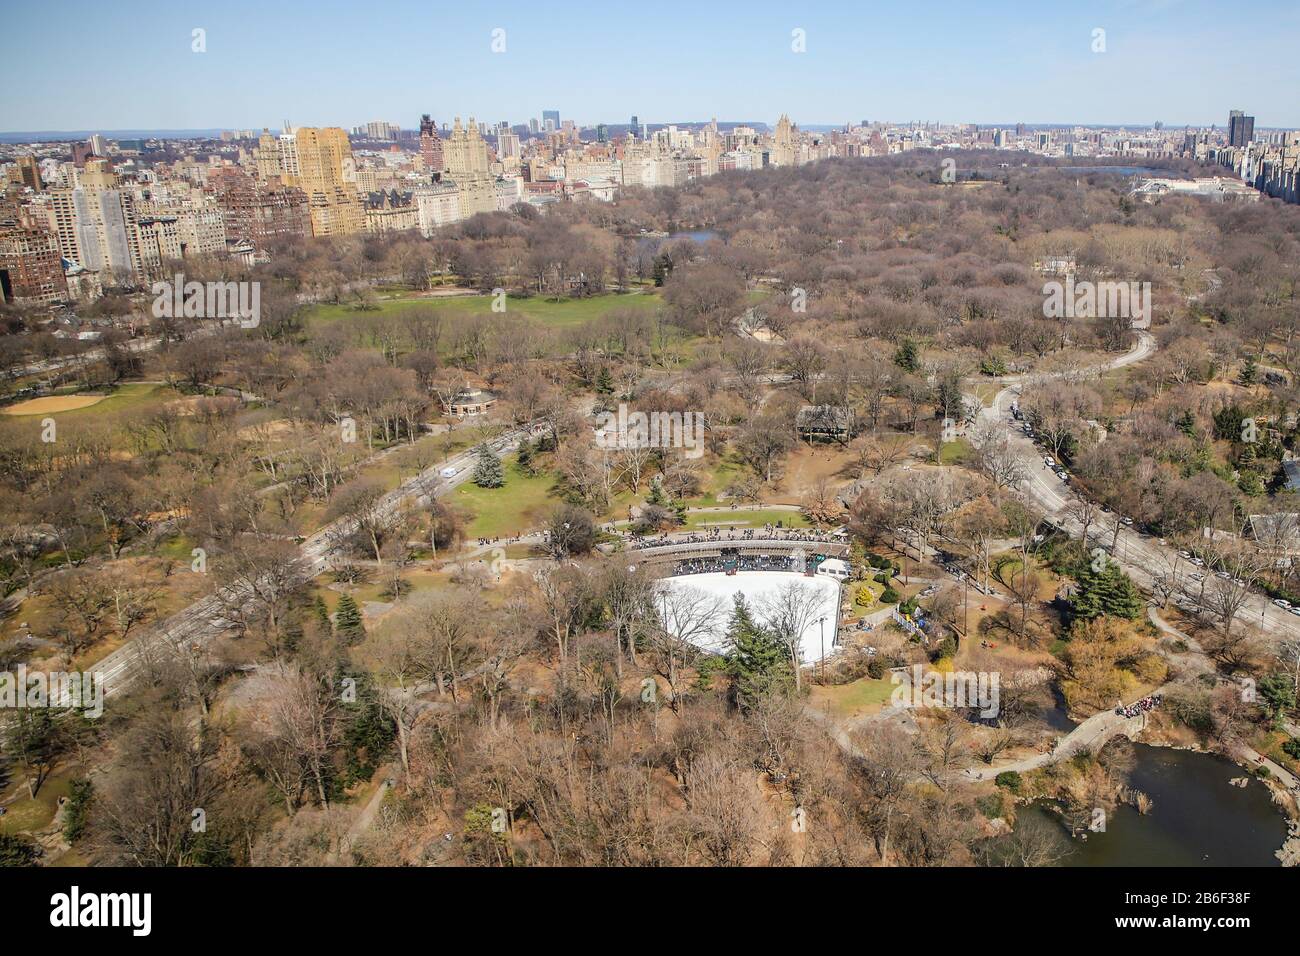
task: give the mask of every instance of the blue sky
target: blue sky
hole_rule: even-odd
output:
[[[277,0],[189,3],[182,0],[4,0],[0,33],[0,130],[276,127],[286,118],[297,125],[356,125],[376,118],[414,127],[423,111],[446,123],[455,115],[518,123],[551,108],[581,123],[643,121],[774,119],[783,111],[805,125],[867,119],[997,122],[1224,124],[1230,108],[1244,108],[1263,127],[1300,127],[1300,2],[1263,0],[1249,4],[1195,0],[968,0],[737,2],[731,0],[489,3],[398,0]],[[191,51],[193,29],[205,29],[207,52]],[[794,29],[806,31],[806,53],[791,51]],[[505,53],[492,53],[492,30],[505,30]],[[1105,29],[1105,53],[1092,52],[1095,28]]]

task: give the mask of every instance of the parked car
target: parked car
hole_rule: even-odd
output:
[[[1283,599],[1274,599],[1272,603],[1279,608],[1286,610],[1290,610],[1292,606],[1289,602]]]
[[[1062,481],[1068,481],[1069,477],[1068,473],[1063,470],[1061,470],[1056,473],[1058,478]]]

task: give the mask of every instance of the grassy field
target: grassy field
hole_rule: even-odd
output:
[[[809,523],[800,512],[777,509],[762,509],[750,510],[742,506],[734,510],[688,513],[685,525],[685,530],[697,530],[712,527],[724,529],[731,527],[742,528],[761,528],[768,524],[799,528],[808,527]]]
[[[874,680],[867,677],[848,684],[828,687],[814,686],[811,691],[812,704],[816,707],[827,705],[833,715],[844,718],[877,712],[888,704],[895,685],[888,679]]]
[[[941,463],[946,464],[966,464],[974,461],[974,449],[966,439],[960,438],[955,441],[944,443],[941,450]]]
[[[16,798],[6,805],[8,811],[0,819],[0,833],[12,834],[43,829],[51,823],[57,810],[59,797],[70,796],[71,784],[76,774],[72,769],[64,767],[48,777],[38,792],[35,800],[30,798],[22,771],[18,769],[14,774],[10,789]]]
[[[17,404],[4,410],[4,414],[17,417],[58,414],[60,420],[82,421],[150,405],[179,399],[184,397],[165,385],[144,382],[123,384],[104,398],[97,394],[56,395]],[[70,405],[83,407],[66,407]]]
[[[547,473],[534,477],[525,473],[519,466],[516,458],[512,457],[505,462],[506,481],[504,487],[493,489],[481,488],[468,481],[456,488],[449,498],[450,503],[473,514],[465,532],[470,539],[501,536],[525,532],[539,525],[557,501],[554,495],[554,479]]]
[[[548,327],[562,329],[580,325],[617,308],[632,308],[652,311],[662,302],[657,294],[626,294],[610,293],[580,299],[531,297],[527,298],[507,297],[505,315],[509,317],[524,317]],[[308,313],[308,323],[327,323],[376,315],[394,314],[414,308],[427,308],[449,317],[476,314],[491,314],[492,295],[476,295],[453,297],[409,297],[378,300],[375,310],[359,311],[346,304],[323,304],[312,307]]]
[[[728,456],[717,460],[711,469],[702,473],[700,482],[701,494],[695,497],[686,499],[687,507],[714,507],[725,503],[719,498],[731,484],[741,476],[743,469],[741,464]]]

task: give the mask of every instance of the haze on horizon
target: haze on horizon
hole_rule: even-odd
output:
[[[248,1],[179,4],[150,0],[123,5],[111,20],[89,0],[54,0],[10,8],[0,45],[0,127],[7,131],[277,128],[283,123],[350,126],[381,118],[411,129],[424,111],[447,123],[453,115],[519,124],[549,108],[581,124],[642,122],[773,120],[783,111],[804,126],[867,120],[1104,125],[1222,126],[1230,109],[1240,108],[1257,117],[1258,128],[1300,128],[1300,4],[1270,0],[1242,8],[1209,0],[1130,0],[1034,6],[995,0],[978,8],[950,1],[865,10],[861,4],[834,2],[803,10],[775,1],[705,6],[669,0],[653,8],[608,9],[593,20],[576,9],[542,13],[534,4],[502,3],[486,8],[386,0],[368,18],[340,0],[273,8]],[[205,30],[206,52],[192,51],[194,29]],[[806,52],[792,50],[794,30],[804,30]],[[1094,52],[1096,29],[1105,30],[1105,51]]]

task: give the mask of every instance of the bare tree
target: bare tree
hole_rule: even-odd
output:
[[[804,632],[817,620],[817,616],[822,607],[822,593],[817,588],[803,582],[793,581],[782,586],[779,591],[762,601],[758,609],[759,615],[767,626],[786,649],[796,680],[796,691],[801,691],[801,646]],[[833,630],[835,617],[832,612],[831,619]]]

